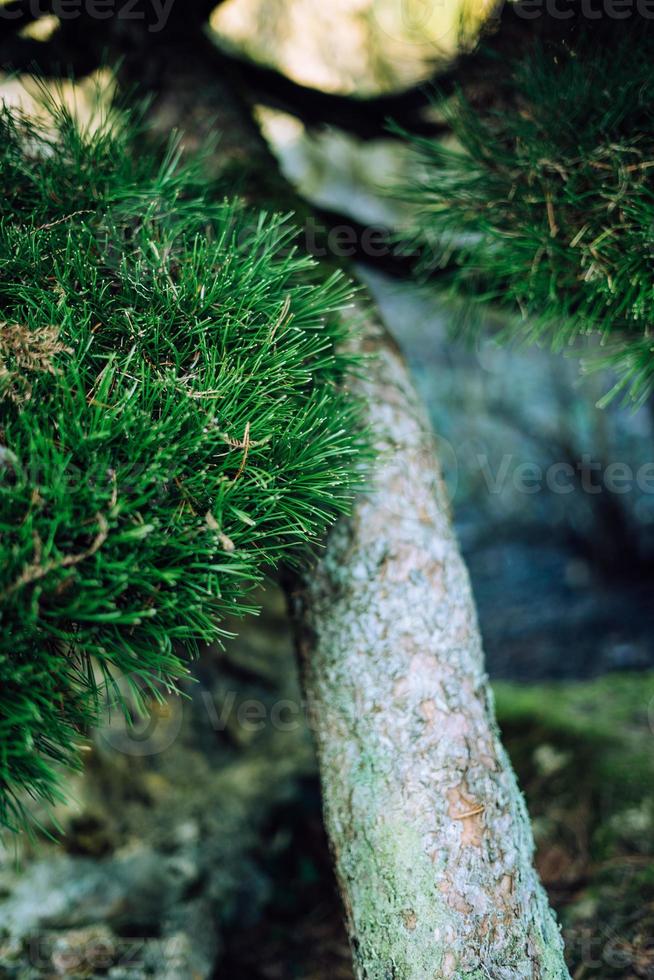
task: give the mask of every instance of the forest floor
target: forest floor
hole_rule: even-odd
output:
[[[209,654],[198,663],[187,698],[172,701],[145,726],[125,730],[117,718],[96,736],[84,778],[73,781],[74,801],[57,812],[62,834],[57,844],[41,836],[21,843],[18,864],[12,848],[0,855],[0,977],[9,980],[54,980],[59,977],[131,980],[217,977],[221,980],[348,980],[353,976],[321,818],[320,794],[309,734],[303,721],[292,642],[281,595],[274,588],[266,594],[262,617],[233,625],[241,631],[222,654]],[[570,969],[575,980],[654,978],[654,672],[622,672],[587,681],[532,684],[498,681],[494,686],[504,739],[527,799],[537,843],[537,865],[563,926]]]
[[[537,866],[562,923],[571,973],[576,980],[588,978],[654,978],[654,673],[617,673],[588,682],[528,685],[500,682],[494,685],[500,722],[505,742],[527,799],[537,844]],[[215,976],[253,980],[350,980],[352,973],[321,822],[317,783],[309,779],[300,798],[278,813],[262,852],[275,885],[274,898],[259,922],[247,929],[233,931],[228,941],[226,959]]]

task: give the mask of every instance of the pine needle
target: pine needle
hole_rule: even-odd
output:
[[[408,238],[423,254],[422,270],[427,280],[434,268],[441,270],[438,280],[473,304],[492,304],[510,315],[501,339],[549,343],[555,351],[577,346],[580,338],[595,336],[601,352],[582,361],[585,370],[610,368],[618,378],[602,405],[620,392],[640,406],[654,391],[654,359],[650,337],[654,315],[654,198],[651,171],[654,154],[654,28],[638,18],[638,24],[617,23],[608,41],[586,41],[583,30],[576,44],[543,46],[518,55],[506,66],[491,108],[477,109],[463,94],[438,102],[451,124],[455,140],[446,145],[432,139],[412,139],[415,152],[412,184],[401,192],[416,208]]]
[[[201,645],[220,642],[225,617],[251,610],[247,593],[278,560],[298,561],[340,512],[346,511],[359,475],[364,442],[359,429],[359,407],[341,384],[355,362],[345,351],[352,329],[340,312],[351,303],[352,286],[341,274],[324,279],[314,261],[292,248],[296,232],[286,217],[251,213],[222,186],[208,186],[200,161],[181,164],[175,146],[154,148],[137,115],[115,110],[106,124],[80,132],[67,112],[53,104],[47,127],[6,109],[0,110],[0,569],[0,825],[16,830],[30,822],[29,799],[60,800],[62,770],[79,766],[78,745],[100,718],[107,685],[115,691],[114,678],[124,673],[141,701],[174,687]],[[226,443],[225,433],[242,433],[235,446]]]

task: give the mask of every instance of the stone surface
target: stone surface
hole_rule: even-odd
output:
[[[63,832],[56,843],[37,832],[33,840],[8,841],[0,857],[0,977],[10,980],[34,980],[38,977],[112,977],[206,980],[212,976],[222,953],[225,933],[236,921],[242,928],[255,921],[270,899],[272,886],[259,851],[262,833],[272,811],[298,797],[300,781],[315,770],[307,728],[300,722],[301,710],[292,645],[280,592],[268,592],[265,625],[251,619],[226,652],[208,651],[197,664],[185,698],[171,700],[145,725],[131,729],[115,718],[95,735],[93,751],[87,755],[85,776],[71,783],[73,803],[55,812]],[[50,818],[42,813],[46,828],[54,829]]]

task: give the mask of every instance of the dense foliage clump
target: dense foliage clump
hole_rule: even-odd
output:
[[[181,164],[174,146],[162,152],[144,149],[145,135],[134,120],[113,112],[101,123],[82,131],[66,111],[56,109],[42,126],[4,108],[0,116],[0,754],[0,825],[15,827],[25,822],[24,796],[58,798],[57,769],[76,765],[79,739],[97,719],[101,696],[108,688],[120,697],[114,678],[126,674],[135,695],[156,696],[185,672],[184,659],[220,636],[224,615],[247,610],[246,589],[282,556],[289,558],[318,537],[351,495],[359,443],[356,406],[341,387],[352,358],[338,351],[349,329],[338,312],[351,302],[351,286],[338,275],[321,280],[311,261],[291,248],[294,232],[284,217],[251,213],[204,184],[199,165]]]
[[[634,29],[622,23],[615,25],[608,41],[551,44],[529,49],[501,68],[489,61],[489,70],[499,80],[491,108],[475,106],[462,94],[442,103],[455,140],[442,143],[428,139],[415,139],[416,167],[409,197],[416,206],[413,233],[429,271],[439,267],[458,293],[477,301],[494,303],[514,315],[506,331],[507,336],[549,342],[558,350],[585,335],[599,336],[602,348],[589,364],[611,366],[617,373],[617,382],[608,397],[623,389],[637,405],[647,398],[654,388],[654,344],[652,337],[654,306],[654,93],[654,32],[640,20]]]

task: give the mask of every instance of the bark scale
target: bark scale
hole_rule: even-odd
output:
[[[453,532],[430,429],[402,358],[379,326],[370,323],[364,345],[375,352],[364,379],[354,384],[366,401],[380,451],[367,492],[357,497],[353,514],[333,529],[319,562],[296,595],[296,616],[307,700],[318,749],[326,821],[358,977],[368,980],[458,978],[505,980],[568,978],[560,933],[532,863],[534,846],[526,807],[498,734],[469,581]]]

